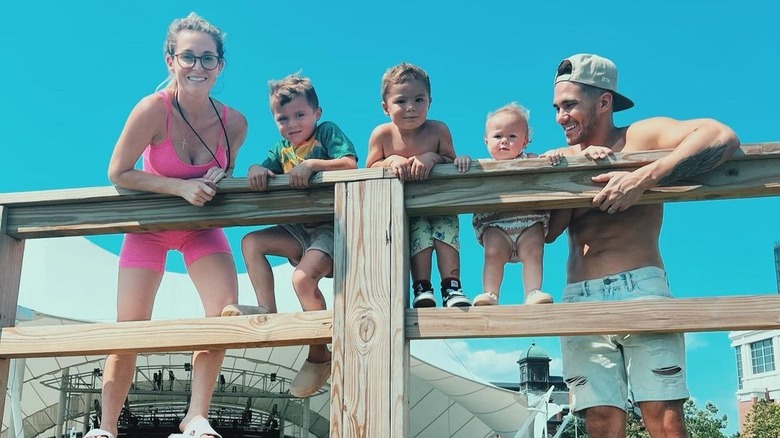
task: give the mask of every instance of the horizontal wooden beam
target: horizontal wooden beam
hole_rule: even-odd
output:
[[[437,309],[410,309],[406,311],[406,334],[409,339],[482,338],[528,336],[557,336],[652,332],[691,332],[780,329],[780,295],[759,295],[754,296],[684,299],[538,305],[516,305]]]
[[[477,338],[583,335],[613,333],[667,332],[693,332],[780,329],[780,294],[731,297],[542,305],[529,306],[512,305],[458,308],[407,309],[405,319],[406,337],[412,340],[423,339]],[[3,328],[0,337],[0,358],[45,357],[84,355],[99,355],[111,353],[190,351],[200,349],[249,348],[330,343],[332,336],[332,311],[314,311],[268,315],[197,319]]]
[[[309,222],[333,220],[333,187],[321,187],[315,189],[291,191],[251,192],[218,195],[204,207],[196,207],[179,198],[154,198],[127,196],[113,201],[53,204],[48,203],[9,207],[6,233],[18,239],[153,231],[177,229],[200,229],[204,228],[286,223],[291,222]]]
[[[650,152],[646,153],[616,154],[618,160],[595,163],[582,157],[569,157],[570,162],[554,167],[548,165],[543,173],[544,159],[510,161],[505,165],[500,162],[489,162],[490,168],[482,171],[480,179],[470,176],[471,171],[459,174],[452,168],[442,169],[446,174],[428,181],[407,183],[405,188],[407,213],[412,216],[467,213],[479,211],[498,211],[571,208],[587,207],[603,185],[592,183],[590,177],[615,170],[631,170],[663,156],[669,152]],[[780,195],[780,152],[758,154],[759,147],[749,147],[746,154],[743,150],[733,158],[712,171],[699,175],[689,181],[681,181],[672,185],[649,190],[639,200],[640,204],[683,201],[760,197]],[[515,166],[526,171],[515,173],[507,173],[508,166]]]
[[[141,199],[177,199],[173,196],[155,193],[130,190],[119,187],[96,187],[72,189],[49,190],[0,194],[0,205],[15,206],[54,204],[105,202],[124,200],[128,198]],[[388,178],[392,178],[392,174],[386,169],[372,169],[343,170],[315,173],[310,180],[311,189],[330,187],[339,182]],[[228,178],[221,181],[218,185],[219,193],[252,193],[247,178]],[[283,190],[290,191],[297,191],[290,188],[290,179],[288,175],[278,175],[269,179],[267,192]]]
[[[336,182],[390,178],[390,170],[382,168],[327,172],[316,174],[311,188],[306,190],[290,189],[288,177],[282,175],[271,180],[271,189],[266,192],[251,191],[245,178],[228,179],[220,183],[219,194],[205,207],[194,207],[175,196],[128,191],[113,187],[42,192],[16,193],[0,195],[0,205],[6,206],[7,218],[6,233],[18,239],[182,229],[239,226],[329,220],[333,218],[333,186]],[[664,156],[668,151],[617,154],[612,159],[596,162],[580,157],[567,157],[563,163],[553,168],[542,159],[500,161],[484,160],[476,162],[470,172],[458,173],[453,165],[435,166],[429,181],[405,183],[406,209],[412,215],[465,213],[477,211],[587,207],[600,186],[590,182],[590,176],[611,170],[636,168]],[[780,195],[780,143],[744,145],[728,162],[713,171],[678,185],[651,190],[641,198],[640,203]]]
[[[49,357],[83,355],[101,355],[111,353],[190,351],[210,349],[266,347],[330,343],[332,335],[332,311],[311,311],[294,313],[156,321],[150,321],[42,326],[26,326],[3,328],[0,337],[0,358]]]

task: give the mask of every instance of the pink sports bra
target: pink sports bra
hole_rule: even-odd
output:
[[[175,150],[171,136],[171,101],[165,92],[161,90],[160,94],[166,103],[167,115],[167,136],[159,145],[149,145],[142,154],[143,162],[143,170],[158,175],[184,179],[190,179],[202,177],[212,166],[223,167],[228,159],[226,150],[221,138],[217,146],[216,159],[204,164],[190,164],[182,161]],[[228,108],[224,105],[222,119],[223,123],[227,126]]]

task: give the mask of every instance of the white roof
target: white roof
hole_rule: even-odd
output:
[[[474,376],[463,366],[444,341],[411,342],[410,405],[411,409],[410,436],[415,437],[514,437],[529,417],[527,396],[496,387]],[[109,322],[115,320],[117,263],[118,257],[82,237],[27,240],[19,297],[18,324],[50,325],[89,322]],[[71,375],[90,372],[95,368],[103,368],[104,356],[76,356],[56,358],[32,358],[17,362],[24,365],[22,395],[15,403],[12,398],[18,396],[12,391],[8,392],[0,438],[8,436],[7,425],[13,421],[13,406],[19,407],[26,437],[52,436],[56,420],[60,391],[43,385],[44,381],[56,378],[68,367]],[[222,369],[239,369],[265,374],[276,373],[281,378],[291,379],[306,357],[302,346],[228,350]],[[166,272],[157,297],[152,319],[177,319],[203,316],[203,310],[194,287],[186,274]],[[310,436],[329,436],[329,391],[310,398],[311,419]],[[138,367],[180,366],[191,358],[187,353],[139,355]],[[277,305],[280,312],[301,311],[292,288],[285,292],[277,292]],[[249,304],[256,302],[247,274],[239,274],[239,302]],[[254,409],[267,410],[275,403],[283,404],[288,397],[252,399]],[[276,278],[290,278],[293,269],[287,264],[274,268]],[[328,305],[332,305],[332,282],[324,280],[321,286]],[[215,397],[212,404],[245,403],[245,399]],[[282,289],[289,282],[277,281],[277,290]]]

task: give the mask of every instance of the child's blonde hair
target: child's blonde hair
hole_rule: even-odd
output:
[[[381,92],[382,99],[384,102],[391,86],[405,83],[416,80],[423,84],[430,98],[431,90],[430,80],[427,73],[418,66],[408,63],[403,62],[388,69],[382,77]]]
[[[508,113],[524,120],[526,124],[528,131],[528,142],[531,143],[531,135],[532,131],[530,125],[529,118],[530,120],[530,111],[515,101],[513,101],[487,114],[486,122],[496,115],[503,113]]]
[[[302,76],[298,73],[294,73],[278,81],[272,80],[268,82],[269,90],[269,100],[271,105],[277,104],[283,106],[299,96],[304,96],[308,104],[316,111],[319,107],[318,97],[310,79]]]

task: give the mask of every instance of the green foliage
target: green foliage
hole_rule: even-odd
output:
[[[780,431],[780,405],[770,401],[759,400],[747,415],[745,419],[743,437],[746,438],[777,438]]]
[[[729,438],[722,432],[727,426],[727,415],[718,415],[719,410],[715,405],[709,402],[705,404],[704,409],[699,409],[692,400],[687,400],[684,406],[684,416],[688,435],[692,438]],[[626,438],[651,438],[640,418],[629,413],[626,432]],[[575,438],[574,426],[578,428],[576,438],[588,438],[584,425],[580,419],[569,423],[560,438]],[[756,435],[755,437],[745,434],[743,438],[778,438],[777,431],[780,431],[780,405],[773,405],[777,408],[776,415],[778,428],[773,435]],[[738,434],[731,438],[740,438]]]
[[[684,405],[684,411],[686,427],[689,436],[693,438],[728,438],[721,430],[726,428],[728,424],[727,415],[718,416],[718,408],[711,402],[706,403],[704,409],[699,409],[690,398]]]

